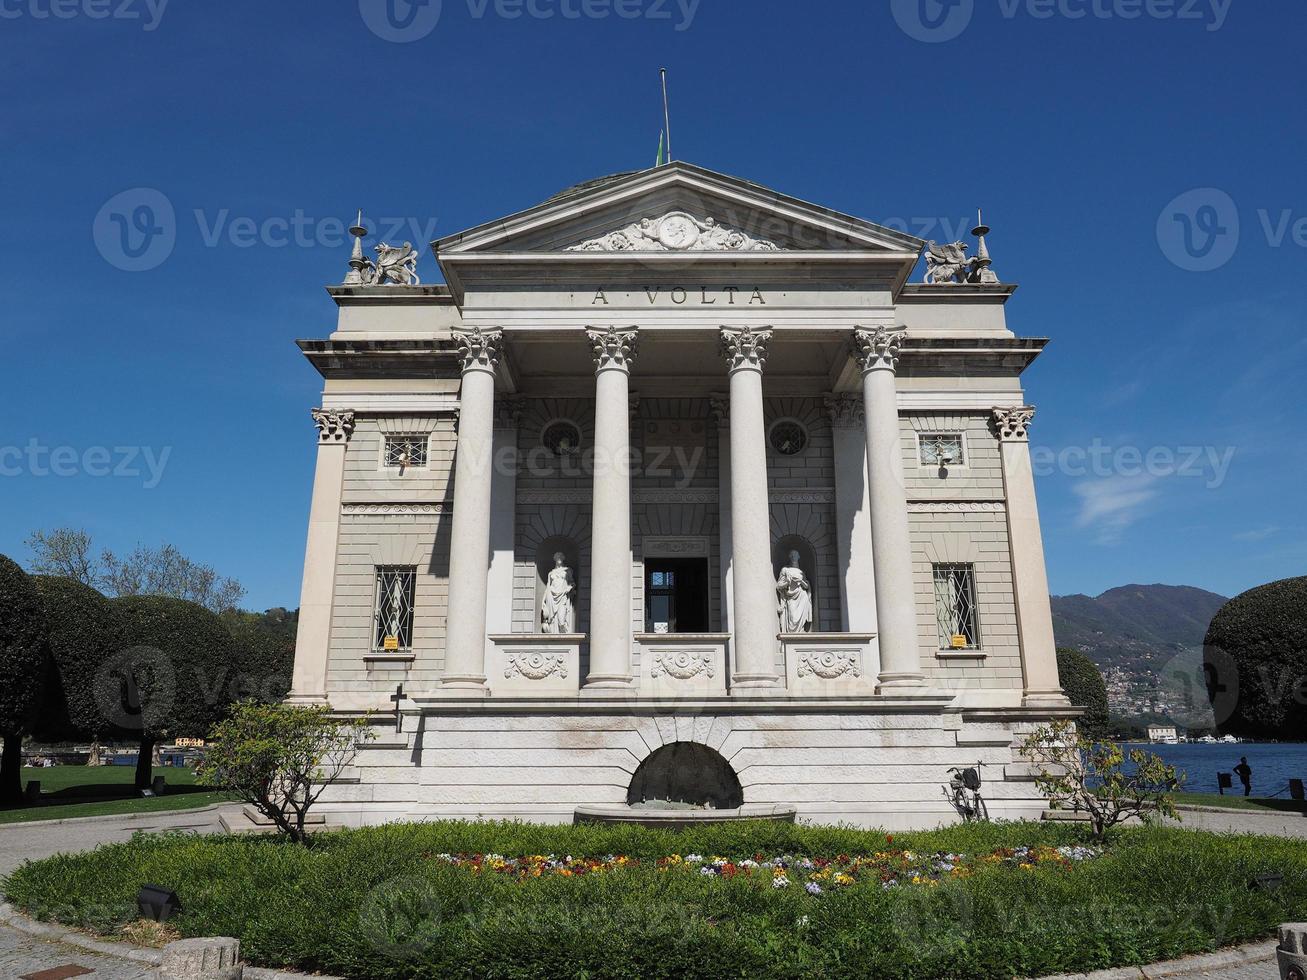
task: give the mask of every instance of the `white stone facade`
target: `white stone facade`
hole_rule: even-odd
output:
[[[739,783],[745,811],[794,806],[802,818],[901,827],[932,825],[954,816],[940,790],[949,767],[983,762],[993,815],[1034,815],[1043,807],[1013,746],[1032,724],[1075,713],[1059,690],[1020,375],[1044,346],[1008,330],[1004,307],[1016,287],[989,282],[908,285],[924,241],[683,163],[584,184],[537,207],[432,244],[448,286],[333,286],[340,322],[328,339],[299,342],[324,382],[292,701],[328,704],[346,716],[371,711],[389,727],[323,799],[333,822],[473,815],[568,821],[578,805],[625,806],[636,770],[663,746],[687,741],[711,748]],[[775,575],[794,550],[813,599],[810,633],[778,634]],[[542,635],[543,580],[560,552],[575,578],[573,634]]]

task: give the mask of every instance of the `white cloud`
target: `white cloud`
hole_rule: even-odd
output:
[[[1278,526],[1266,526],[1259,528],[1236,533],[1232,536],[1235,540],[1253,542],[1265,540],[1281,530]]]
[[[1146,474],[1137,476],[1116,476],[1080,482],[1072,490],[1080,499],[1080,509],[1076,518],[1077,526],[1094,529],[1099,544],[1113,544],[1119,541],[1125,529],[1139,519],[1148,504],[1160,495],[1160,490],[1156,485],[1156,477]]]

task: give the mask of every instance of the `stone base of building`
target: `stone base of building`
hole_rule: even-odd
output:
[[[950,697],[921,696],[818,701],[784,698],[743,704],[738,697],[674,703],[647,700],[477,701],[476,705],[433,701],[404,713],[402,734],[379,728],[379,737],[361,747],[351,771],[324,791],[318,806],[330,826],[447,819],[512,819],[545,823],[572,823],[578,807],[622,807],[648,799],[694,800],[695,793],[705,794],[720,807],[768,812],[792,808],[801,822],[906,830],[931,828],[959,820],[945,793],[950,768],[982,765],[983,793],[991,819],[1039,819],[1047,806],[1018,747],[1031,728],[1075,709],[959,709]]]

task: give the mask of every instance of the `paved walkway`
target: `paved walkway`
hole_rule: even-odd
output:
[[[0,928],[0,976],[10,980],[61,967],[79,967],[88,973],[68,975],[84,975],[96,980],[150,980],[154,975],[154,967],[126,959],[94,953],[63,944],[36,939],[7,926]]]

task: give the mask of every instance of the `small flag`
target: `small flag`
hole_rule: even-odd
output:
[[[660,131],[658,150],[655,166],[661,166],[666,163],[665,144],[665,131]]]

